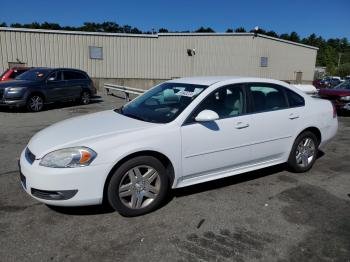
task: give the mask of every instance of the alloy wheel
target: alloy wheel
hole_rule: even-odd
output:
[[[296,152],[296,161],[297,165],[303,168],[307,167],[311,164],[315,157],[316,148],[315,146],[315,142],[309,137],[305,137],[305,138],[301,140],[297,147]]]
[[[29,107],[32,111],[36,112],[41,111],[42,107],[43,109],[43,103],[44,105],[43,99],[39,96],[32,96],[29,100]]]
[[[161,184],[161,180],[159,175],[157,171],[153,168],[149,166],[144,165],[140,165],[131,169],[124,174],[119,185],[119,190],[118,194],[121,201],[126,207],[133,209],[139,209],[144,208],[150,205],[157,197],[160,191]]]

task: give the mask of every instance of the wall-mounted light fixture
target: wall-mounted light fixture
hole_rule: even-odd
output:
[[[188,56],[194,56],[196,54],[196,50],[194,49],[187,49],[187,52]]]

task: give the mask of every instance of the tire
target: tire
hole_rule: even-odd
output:
[[[299,173],[305,172],[311,169],[313,165],[317,158],[319,142],[315,134],[309,131],[305,131],[299,135],[296,139],[294,143],[287,163],[290,168],[292,172]]]
[[[126,217],[143,215],[152,211],[159,207],[166,197],[169,186],[169,178],[163,165],[157,158],[149,156],[140,156],[129,160],[121,165],[114,173],[111,178],[107,190],[107,195],[109,204],[122,215]]]
[[[31,112],[37,112],[42,111],[42,110],[44,106],[44,100],[42,96],[34,94],[35,95],[30,95],[27,100],[26,105],[27,110]]]
[[[86,91],[83,91],[81,94],[80,100],[80,104],[85,105],[89,104],[91,100],[91,97],[90,92]]]

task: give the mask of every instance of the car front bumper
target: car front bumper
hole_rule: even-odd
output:
[[[52,168],[44,167],[39,165],[40,160],[35,160],[31,165],[25,157],[25,151],[23,151],[20,158],[19,163],[21,183],[24,190],[35,199],[46,204],[57,206],[80,206],[101,204],[103,200],[103,192],[106,179],[109,172],[109,165],[102,165],[74,168]]]
[[[6,106],[11,107],[9,106],[14,106],[18,107],[23,106],[27,103],[26,102],[25,100],[0,100],[0,106]]]

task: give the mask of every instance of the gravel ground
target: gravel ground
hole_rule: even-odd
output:
[[[75,116],[113,108],[123,103],[122,99],[101,94],[101,98],[94,103],[84,106],[78,106],[71,104],[53,105],[42,113],[30,113],[0,108],[0,261],[200,261],[350,261],[350,117],[339,117],[339,131],[335,139],[327,146],[311,171],[304,174],[293,174],[286,171],[282,165],[173,191],[170,199],[162,208],[145,216],[133,218],[124,218],[117,213],[100,206],[73,208],[51,208],[34,200],[21,189],[17,165],[17,159],[28,141],[36,132],[55,122]]]

